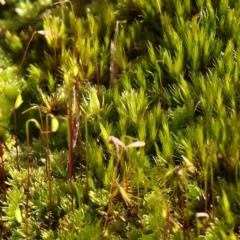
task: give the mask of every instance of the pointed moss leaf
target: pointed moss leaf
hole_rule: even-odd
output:
[[[90,102],[92,106],[93,111],[96,111],[100,109],[100,103],[97,95],[97,91],[93,90],[91,90],[90,93]]]
[[[226,211],[229,211],[230,209],[230,205],[226,194],[224,190],[222,190],[222,196],[223,206]]]
[[[148,43],[148,50],[151,62],[154,63],[155,63],[156,59],[155,52],[152,44],[149,40]]]
[[[73,68],[73,75],[76,77],[78,74],[78,67],[75,65]]]
[[[183,160],[185,164],[187,167],[188,171],[192,172],[190,173],[195,173],[197,170],[193,163],[184,156],[182,155]]]
[[[108,143],[108,134],[106,130],[102,124],[100,122],[99,126],[100,124],[101,133],[104,141],[107,146]]]
[[[45,95],[42,93],[42,99],[45,104],[47,108],[48,109],[49,109],[50,111],[51,107]]]
[[[127,148],[134,148],[143,147],[147,144],[143,141],[136,141],[132,143],[128,145],[127,144]]]
[[[21,211],[19,207],[19,205],[15,210],[15,217],[18,223],[22,223],[22,216]]]
[[[134,204],[134,202],[132,198],[133,198],[133,196],[125,190],[126,189],[121,186],[119,186],[119,191],[123,199],[127,206],[130,206]]]
[[[223,202],[222,206],[225,216],[227,224],[233,225],[234,223],[234,218],[230,208],[230,203],[227,196],[226,192],[222,189],[222,204]]]
[[[57,131],[59,126],[59,122],[57,118],[53,117],[51,120],[51,130],[52,132],[56,132]]]
[[[22,98],[21,93],[19,93],[16,99],[14,107],[16,109],[21,105],[23,101]]]

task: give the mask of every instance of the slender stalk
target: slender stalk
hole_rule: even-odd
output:
[[[71,196],[71,208],[73,211],[73,187],[72,183],[73,177],[73,125],[72,108],[72,92],[70,88],[70,86],[68,86],[68,129],[69,133],[68,138],[68,151],[69,169],[70,186]]]
[[[82,138],[81,133],[81,129],[79,126],[78,141],[79,150],[80,160],[80,182],[82,182],[83,169],[83,165],[82,150]],[[78,118],[80,119],[80,117]],[[80,122],[80,120],[78,121]]]
[[[75,59],[76,59],[77,55],[76,48],[77,36],[76,21],[75,16],[74,18],[74,38],[73,51]],[[72,11],[74,15],[74,13],[73,8],[71,4]]]
[[[170,240],[170,215],[168,201],[167,204],[167,239]]]
[[[211,187],[212,203],[212,220],[214,224],[215,222],[215,201],[214,186],[214,174],[213,172],[212,159],[210,163],[211,180]]]
[[[74,17],[74,42],[73,49],[74,55],[76,58],[76,20]],[[69,4],[70,7],[73,14],[74,14],[74,9],[72,4],[70,0],[65,0],[57,2],[56,1],[53,5],[61,4],[65,3]],[[80,0],[78,0],[79,5],[80,4]]]
[[[186,239],[185,224],[184,208],[184,196],[183,191],[184,190],[180,189],[181,193],[181,207],[182,221],[182,229],[183,231],[184,239]]]
[[[71,140],[69,141],[70,145],[71,145],[69,149],[70,173],[70,179],[71,197],[71,205],[73,211],[73,187],[72,182],[74,174],[74,170],[73,153],[73,131],[75,130],[75,126],[73,124],[73,112],[71,111],[74,110],[74,114],[76,111],[75,106],[75,93],[74,96],[73,97],[73,93],[69,88],[69,95],[71,103],[70,105],[69,103],[70,109],[69,107],[69,124],[70,136],[69,136]],[[75,59],[77,58],[76,46],[77,38],[76,20],[74,15],[74,18],[74,38],[73,51]],[[75,14],[74,13],[73,6],[71,2],[69,1],[73,15]],[[75,92],[76,94],[76,89],[74,85],[73,87],[74,94]],[[72,109],[71,108],[72,106],[74,108]]]
[[[204,189],[205,191],[204,190],[205,194],[205,212],[207,212],[208,200],[208,161],[206,161],[206,166],[203,167],[204,175]]]
[[[49,208],[51,212],[52,210],[52,184],[51,180],[52,182],[51,175],[51,166],[50,159],[49,155],[50,157],[49,144],[49,130],[48,132],[49,124],[48,119],[49,119],[47,115],[46,120],[46,158],[48,159],[46,159],[48,163],[47,166],[47,172],[49,188],[49,205],[50,203]]]
[[[18,150],[18,142],[17,127],[17,122],[16,115],[16,111],[15,107],[13,111],[14,115],[14,134],[15,140],[16,156],[16,163],[18,171],[20,171],[19,161]]]
[[[110,196],[108,204],[108,208],[106,216],[106,218],[103,229],[103,233],[105,232],[109,219],[110,211],[112,206],[113,194],[114,189],[115,185],[115,182],[117,170],[120,162],[120,158],[119,158],[115,167],[112,179],[110,190]]]
[[[164,112],[166,112],[166,105],[165,101],[164,92],[162,81],[162,79],[159,73],[160,82],[161,94],[161,95],[163,107]]]
[[[81,98],[79,84],[79,79],[80,78],[76,77],[76,85],[75,83],[76,90],[77,106],[77,111],[76,113],[78,117],[78,120],[77,118],[79,128],[78,129],[78,146],[79,150],[80,166],[80,182],[82,183],[83,166],[82,151],[82,143],[81,126],[81,112],[80,108],[81,102]]]
[[[100,96],[100,78],[98,64],[96,60],[96,72],[97,84],[98,98],[99,100]]]
[[[1,224],[3,235],[4,236],[8,239],[6,231],[6,228],[3,221],[2,217],[2,213],[0,211],[0,216]]]
[[[28,173],[27,178],[27,183],[26,200],[26,210],[25,214],[26,222],[26,239],[28,240],[28,218],[29,214],[28,210],[29,202],[29,196],[30,180],[30,151],[29,134],[29,130],[28,128],[29,120],[26,124],[26,130],[27,146],[27,170],[28,168],[27,173]]]
[[[117,153],[117,162],[113,173],[110,189],[110,196],[108,204],[108,209],[106,214],[106,218],[103,229],[103,233],[105,232],[109,219],[110,212],[111,210],[113,197],[113,193],[115,186],[117,174],[118,169],[122,155],[123,152],[119,153]]]
[[[132,0],[128,0],[128,21],[129,23],[132,19],[131,16],[131,14]]]
[[[68,85],[67,87],[68,95],[68,128],[69,132],[68,137],[68,154],[69,166],[69,170],[71,198],[71,208],[73,211],[73,186],[72,182],[74,173],[73,154],[73,132],[74,128],[73,123],[73,113],[72,108],[74,99],[73,98],[73,93],[71,90],[71,86]],[[73,51],[75,59],[77,57],[76,48],[76,39],[77,35],[76,26],[76,21],[74,16],[74,38]],[[72,1],[66,0],[65,1],[57,2],[52,5],[67,3],[69,4],[72,12],[74,14],[73,6],[71,2]],[[73,88],[73,91],[75,91],[75,85]]]
[[[53,44],[54,58],[54,76],[56,76],[57,72],[57,53],[56,48],[57,48],[55,43],[57,40],[55,37],[55,35],[53,31],[52,26],[50,23],[49,26],[52,38]]]
[[[37,121],[38,120],[33,119],[29,119],[26,123],[26,131],[27,149],[27,174],[28,172],[27,178],[27,182],[26,199],[26,208],[25,212],[26,224],[26,239],[28,240],[28,226],[29,208],[29,201],[30,183],[30,149],[29,132],[29,124],[30,122],[34,122],[36,126],[39,130],[41,130],[41,126],[40,125]]]
[[[240,164],[239,161],[236,165],[235,171],[236,181],[237,188],[239,188],[239,179],[240,175],[239,177],[240,168]]]
[[[3,155],[0,156],[1,160],[1,166],[2,164],[1,169],[2,170],[1,173],[3,182],[3,186],[4,198],[6,201],[6,196],[7,192],[6,188],[5,175],[5,171],[4,164]],[[1,146],[1,141],[0,144]]]
[[[85,140],[86,144],[85,142],[86,148],[86,179],[87,177],[86,184],[86,195],[87,193],[86,200],[87,204],[89,201],[89,178],[88,180],[89,176],[89,153],[88,136],[88,119],[93,116],[101,112],[104,109],[101,109],[97,110],[97,111],[90,114],[86,115],[85,120]]]
[[[77,0],[77,6],[78,16],[80,19],[81,15],[81,0]]]
[[[54,76],[58,75],[57,74],[57,51],[55,45],[54,47]]]
[[[3,182],[3,186],[4,198],[6,201],[6,190],[5,175],[4,162],[3,157],[4,151],[3,153],[3,148],[2,143],[3,145],[2,141],[4,141],[0,139],[0,150],[1,166],[1,173]]]
[[[88,205],[89,199],[89,178],[88,180],[89,176],[88,177],[89,173],[88,172],[89,168],[88,170],[89,162],[89,152],[88,137],[88,125],[87,120],[88,122],[88,116],[86,116],[85,119],[85,132],[86,138],[85,136],[86,140],[85,138],[86,144],[85,142],[86,146],[86,191],[87,195],[86,196],[86,201]]]
[[[38,105],[34,106],[28,109],[21,113],[24,114],[29,111],[35,109],[37,109],[39,113],[40,118],[41,128],[38,129],[41,129],[39,130],[44,129],[43,121],[42,114],[40,107]],[[47,171],[47,160],[46,162],[46,173]],[[35,122],[35,120],[34,119],[30,120]],[[44,137],[43,139],[45,140]]]
[[[185,200],[186,204],[186,218],[187,232],[188,239],[190,239],[190,234],[189,236],[190,230],[189,215],[189,203],[188,198],[187,196]],[[188,196],[187,189],[187,187],[185,187],[185,195]],[[188,184],[186,181],[185,186],[188,186]],[[187,179],[186,180],[187,182]]]
[[[157,0],[158,7],[160,18],[162,30],[163,33],[164,31],[164,26],[162,14],[161,5],[161,0]]]
[[[128,172],[127,165],[125,162],[125,191],[128,192]],[[138,189],[139,191],[139,186],[138,185]],[[139,192],[138,193],[138,198],[139,196]],[[129,168],[130,170],[130,167]]]
[[[32,41],[34,36],[37,32],[35,31],[32,35],[28,43],[25,51],[24,54],[23,58],[18,68],[14,78],[12,79],[14,79],[18,76],[24,62],[26,57],[27,52],[31,42]]]

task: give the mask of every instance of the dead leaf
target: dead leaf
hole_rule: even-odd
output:
[[[51,32],[51,31],[44,30],[40,30],[36,32],[47,37],[53,36]]]
[[[128,145],[127,144],[127,148],[134,148],[143,147],[147,144],[143,141],[136,141],[132,143]]]
[[[126,146],[125,145],[122,141],[117,138],[113,136],[109,136],[108,139],[108,140],[110,143],[115,145],[117,153],[118,151],[119,153],[119,146],[122,146],[126,151]]]

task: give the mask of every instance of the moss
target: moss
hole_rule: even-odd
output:
[[[132,0],[72,1],[21,1],[13,0],[3,5],[1,1],[0,26],[0,122],[0,160],[1,237],[13,239],[196,239],[238,239],[240,205],[237,197],[239,190],[239,85],[239,20],[240,7],[238,2],[228,0],[214,1]]]

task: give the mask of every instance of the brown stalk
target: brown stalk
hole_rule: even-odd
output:
[[[52,188],[51,184],[52,186],[51,177],[51,166],[50,159],[49,155],[50,157],[49,144],[49,139],[48,122],[48,117],[47,115],[46,124],[46,131],[47,129],[46,134],[46,159],[48,163],[47,164],[47,174],[49,186],[49,201],[50,207],[49,205],[50,212],[52,209]]]
[[[15,140],[16,156],[16,163],[18,171],[20,171],[19,161],[18,150],[18,142],[17,127],[17,122],[16,115],[16,111],[15,107],[13,111],[14,113],[14,134]]]
[[[128,21],[129,23],[132,19],[131,16],[131,14],[132,0],[128,0]]]
[[[214,186],[214,182],[213,169],[212,162],[210,163],[211,165],[210,164],[211,174],[211,187],[212,203],[212,215],[213,223],[215,223],[215,201]]]
[[[28,43],[25,51],[24,54],[23,58],[18,68],[14,78],[12,79],[14,79],[18,76],[24,62],[26,57],[27,52],[31,42],[32,41],[34,36],[37,32],[35,31],[32,35]]]
[[[7,192],[6,188],[5,175],[4,163],[3,156],[1,156],[1,161],[2,165],[1,163],[2,167],[1,165],[2,175],[3,184],[4,196],[5,201],[6,199],[6,190]]]
[[[99,100],[100,96],[100,81],[99,70],[97,60],[96,63],[96,72],[97,84],[98,98]]]
[[[82,166],[83,166],[82,151],[82,144],[81,127],[81,117],[80,108],[81,98],[79,84],[79,78],[77,75],[76,79],[76,83],[75,86],[76,90],[77,106],[77,110],[80,112],[77,112],[78,120],[77,118],[78,124],[78,137],[77,135],[78,141],[79,154],[80,160],[80,181],[82,184],[82,175],[83,171]]]
[[[167,239],[170,240],[170,215],[168,203],[167,204]]]
[[[29,202],[30,184],[30,149],[29,132],[29,122],[34,122],[36,126],[40,131],[42,130],[40,124],[34,119],[29,119],[26,123],[26,131],[27,149],[27,173],[28,173],[27,177],[27,181],[26,198],[26,206],[25,210],[26,226],[26,239],[28,240],[28,223],[29,211],[28,213],[29,206]]]
[[[77,6],[78,16],[80,19],[81,15],[81,0],[77,0]]]
[[[2,213],[0,212],[1,228],[2,227],[3,236],[7,238],[8,239],[6,231],[6,228],[3,221],[2,217]]]
[[[29,137],[27,133],[27,169],[28,167],[27,173],[28,171],[27,183],[26,200],[26,210],[25,214],[26,220],[26,239],[28,240],[28,219],[29,215],[28,211],[29,203],[29,198],[30,182],[30,154]]]
[[[120,162],[122,158],[124,151],[120,151],[120,145],[126,152],[128,148],[134,148],[143,147],[145,146],[145,142],[143,141],[137,141],[130,144],[126,146],[122,141],[117,138],[113,136],[109,136],[108,139],[109,143],[114,144],[116,151],[117,157],[117,161],[113,174],[110,189],[110,196],[108,204],[108,210],[107,208],[106,218],[103,229],[103,235],[105,231],[108,223],[113,200],[113,193],[116,183],[117,172],[119,167]]]
[[[121,157],[122,154],[119,154],[118,152],[117,157],[117,162],[115,167],[114,170],[111,183],[110,192],[110,196],[108,204],[108,209],[106,214],[106,218],[103,229],[103,233],[105,232],[109,219],[109,217],[112,205],[113,199],[113,192],[115,187],[117,172],[118,168],[120,163]]]
[[[73,210],[73,187],[72,183],[73,177],[73,126],[72,109],[72,92],[69,86],[68,87],[68,126],[69,132],[68,147],[68,151],[69,169],[70,184],[71,194],[71,210]]]
[[[70,86],[68,86],[68,100],[69,98],[68,107],[68,117],[69,123],[68,121],[69,127],[68,125],[69,129],[69,162],[70,178],[71,198],[71,210],[73,210],[73,197],[74,199],[73,192],[73,182],[72,184],[74,173],[74,168],[73,151],[74,147],[73,144],[75,144],[73,138],[75,134],[74,132],[76,129],[75,124],[73,124],[73,109],[71,108],[76,106],[73,106],[73,102],[75,101],[75,94],[73,97],[73,91],[76,91],[76,87],[74,85],[73,88],[74,88],[72,92],[70,89]],[[77,39],[77,37],[76,20],[74,15],[74,36],[73,53],[76,60],[77,56],[76,45]],[[71,3],[72,2],[69,2],[73,14],[74,14],[73,7]],[[74,113],[76,110],[74,107]]]
[[[184,208],[184,200],[183,191],[184,190],[180,189],[181,193],[181,207],[182,221],[182,228],[183,232],[184,240],[186,239],[185,224]]]
[[[1,166],[1,172],[3,183],[4,198],[6,201],[6,189],[5,174],[4,163],[3,156],[4,152],[3,151],[2,141],[0,138],[0,150]]]
[[[126,21],[118,21],[117,20],[114,34],[114,38],[111,42],[111,47],[110,64],[110,86],[112,87],[117,79],[118,78],[119,70],[120,70],[116,60],[116,50],[118,42],[119,26],[122,23],[126,23]]]

